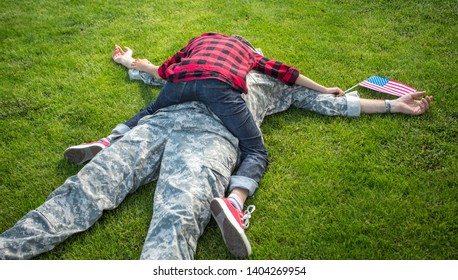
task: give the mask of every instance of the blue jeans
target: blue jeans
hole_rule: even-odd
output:
[[[263,175],[267,166],[268,160],[267,152],[263,142],[261,133],[239,92],[227,84],[216,79],[208,79],[177,83],[167,82],[159,94],[156,100],[149,105],[128,121],[125,124],[131,128],[137,125],[138,121],[143,117],[154,113],[158,110],[179,103],[194,101],[199,101],[203,103],[222,121],[224,125],[239,141],[239,146],[241,153],[241,163],[236,174],[239,176],[247,177],[258,183]],[[239,182],[246,182],[244,179]]]

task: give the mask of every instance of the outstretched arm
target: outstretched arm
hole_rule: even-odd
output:
[[[158,79],[163,79],[159,76],[158,71],[159,67],[154,65],[146,59],[136,59],[132,57],[133,53],[131,49],[125,46],[126,52],[120,46],[116,45],[113,52],[112,57],[115,62],[124,66],[129,69],[133,69],[145,72]]]
[[[423,97],[425,93],[426,92],[416,92],[409,94],[390,101],[392,110],[388,111],[384,100],[366,99],[360,99],[361,108],[361,112],[369,114],[378,113],[401,113],[411,115],[418,115],[422,114],[429,109],[431,104],[433,100],[433,96],[430,96]],[[418,100],[416,99],[422,97],[421,99]]]
[[[342,96],[345,94],[344,93],[340,88],[336,87],[327,88],[300,74],[295,83],[297,85],[303,86],[322,93],[330,94],[334,94],[338,96]]]
[[[140,71],[145,72],[158,79],[162,79],[162,77],[158,75],[159,66],[154,65],[146,59],[135,59],[132,63],[132,69],[135,69]]]

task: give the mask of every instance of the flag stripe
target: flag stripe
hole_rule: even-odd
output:
[[[388,91],[387,89],[377,85],[370,83],[366,81],[364,81],[359,84],[359,85],[373,90],[378,91],[395,95],[400,96],[402,95],[400,94],[392,91]]]
[[[360,83],[359,85],[367,88],[386,93],[398,96],[400,96],[411,93],[416,91],[416,88],[407,85],[400,82],[377,76],[373,76],[368,79]]]

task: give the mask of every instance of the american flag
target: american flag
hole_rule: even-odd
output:
[[[362,82],[358,85],[377,91],[394,95],[399,96],[405,95],[416,91],[417,89],[397,81],[378,76],[373,76]]]

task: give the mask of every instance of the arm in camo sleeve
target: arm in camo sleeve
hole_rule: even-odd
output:
[[[249,109],[252,113],[256,122],[260,126],[265,116],[270,115],[287,110],[292,105],[299,108],[319,113],[323,115],[355,117],[359,116],[361,112],[360,107],[360,101],[357,92],[353,92],[349,93],[344,96],[336,96],[332,94],[325,94],[300,86],[289,86],[282,83],[275,79],[255,71],[251,71],[247,78],[249,93],[243,96]]]

